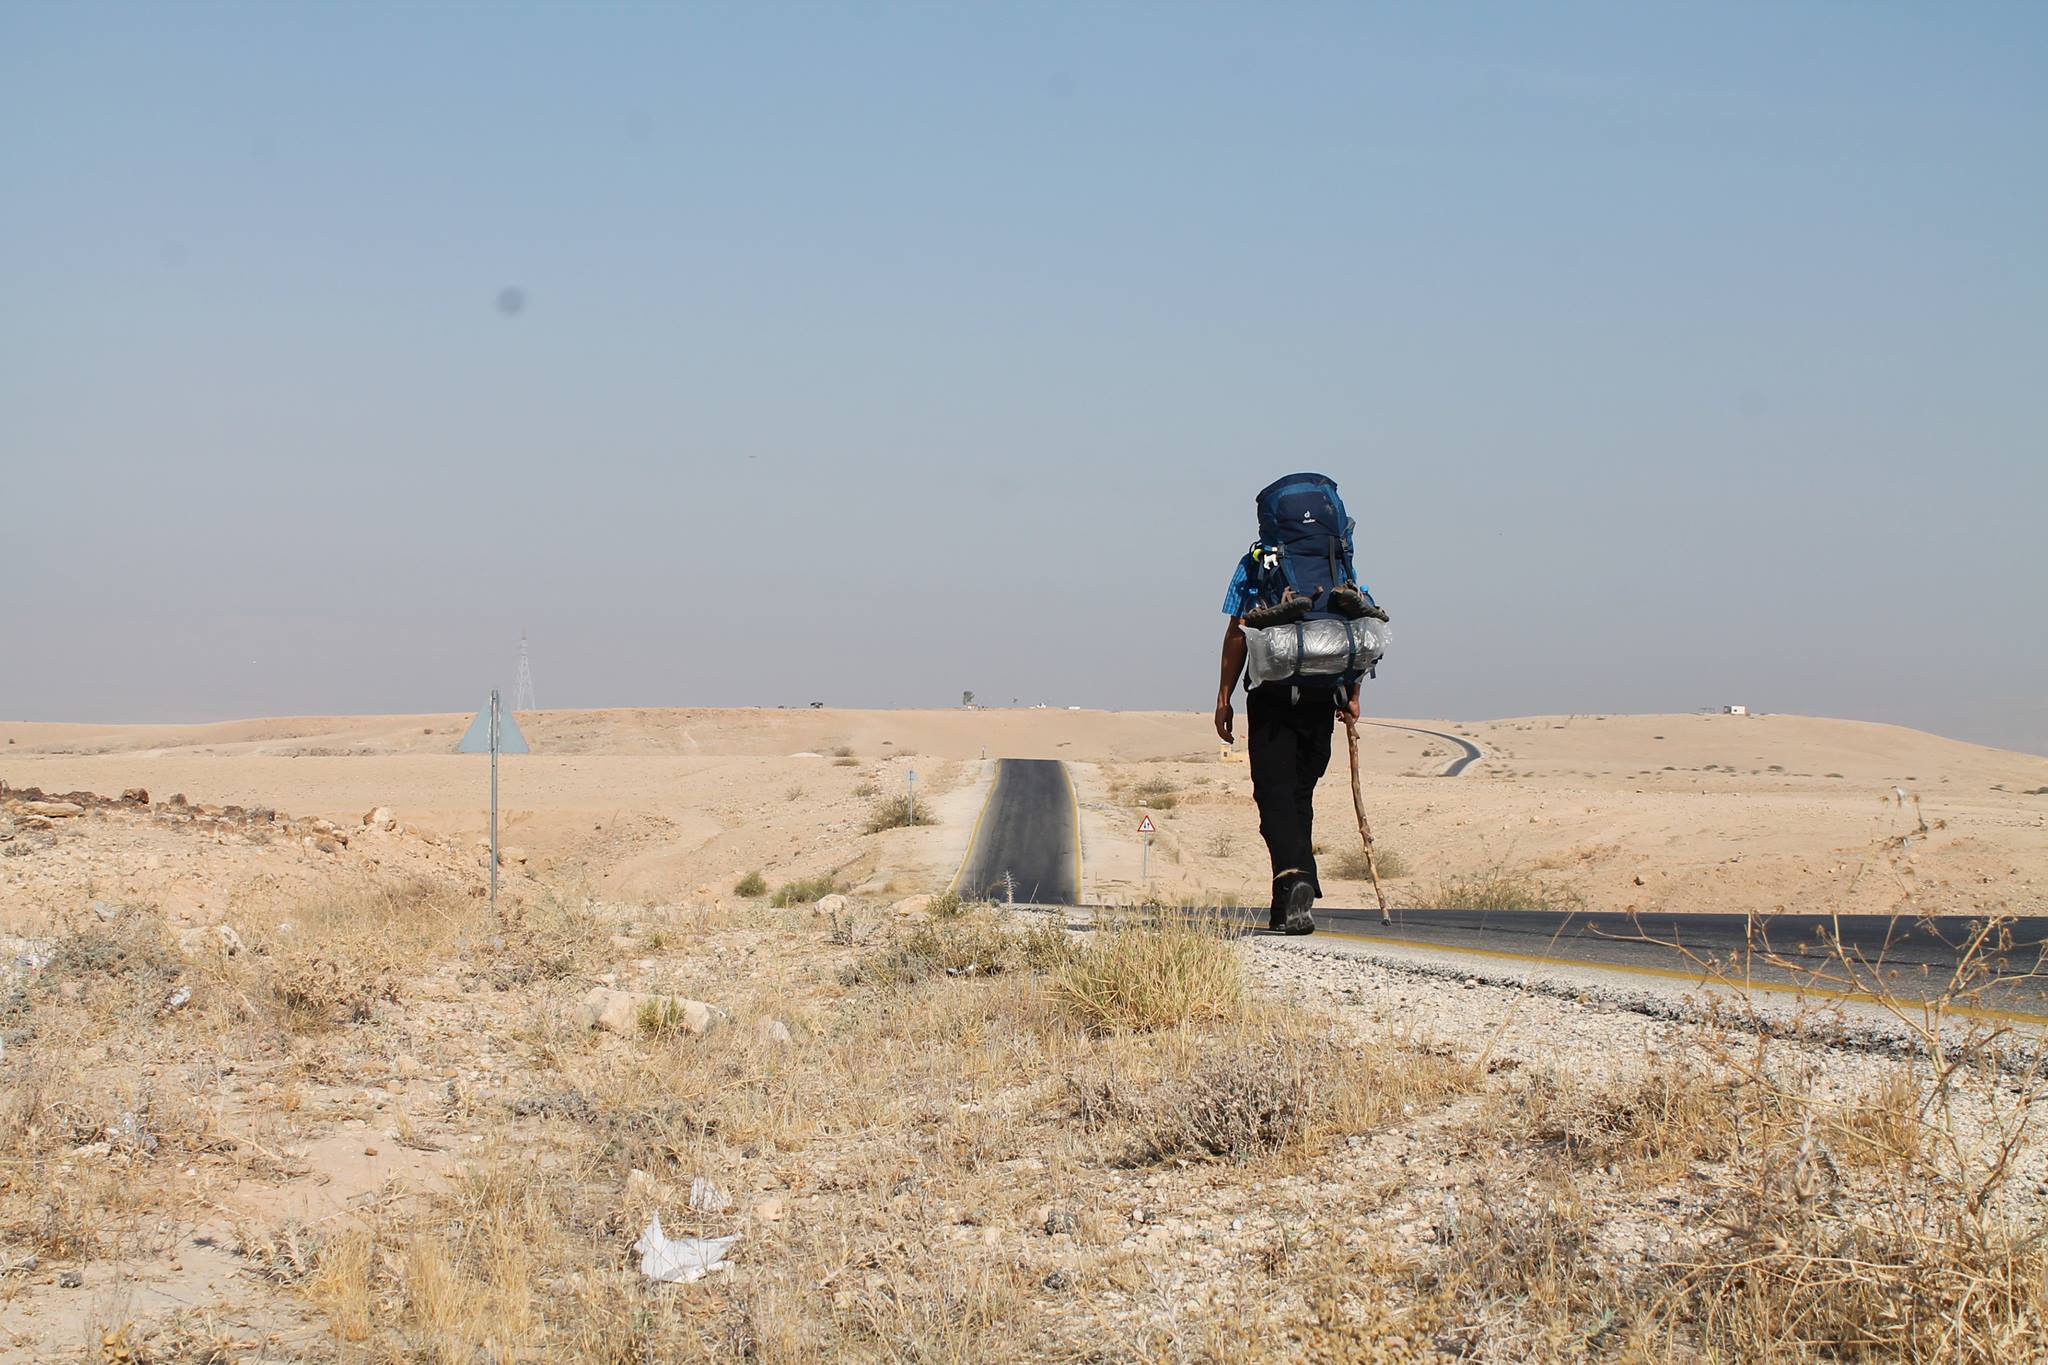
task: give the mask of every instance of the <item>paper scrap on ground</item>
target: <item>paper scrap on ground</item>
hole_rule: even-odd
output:
[[[649,1278],[663,1283],[688,1283],[703,1278],[707,1273],[728,1268],[723,1259],[739,1238],[738,1234],[722,1238],[704,1239],[669,1239],[663,1231],[657,1214],[632,1248],[641,1253],[640,1271]]]
[[[729,1195],[705,1176],[698,1175],[692,1179],[689,1202],[692,1209],[704,1212],[722,1212],[730,1208],[732,1202]]]

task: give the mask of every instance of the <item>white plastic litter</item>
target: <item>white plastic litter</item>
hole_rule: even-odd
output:
[[[701,1175],[693,1178],[690,1190],[689,1203],[692,1210],[715,1213],[725,1211],[733,1205],[730,1195],[706,1177]]]
[[[657,1214],[634,1245],[634,1250],[641,1253],[640,1270],[647,1278],[664,1283],[689,1283],[699,1280],[709,1273],[729,1269],[723,1259],[739,1239],[739,1234],[721,1238],[703,1239],[672,1239],[665,1236]]]
[[[1388,623],[1371,617],[1358,620],[1318,619],[1271,627],[1241,627],[1247,643],[1247,676],[1249,685],[1338,675],[1350,671],[1364,671],[1376,666],[1391,639]]]

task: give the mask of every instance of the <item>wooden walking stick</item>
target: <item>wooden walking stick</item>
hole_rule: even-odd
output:
[[[1381,914],[1382,925],[1391,924],[1391,916],[1378,873],[1373,839],[1363,805],[1360,782],[1358,739],[1355,720],[1347,708],[1340,711],[1347,730],[1350,764],[1351,791],[1368,869]]]

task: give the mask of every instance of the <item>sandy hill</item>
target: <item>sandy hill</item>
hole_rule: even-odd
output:
[[[1487,754],[1459,779],[1437,776],[1457,750],[1427,733],[1376,726],[1364,731],[1367,800],[1382,842],[1406,865],[1396,895],[1410,905],[1441,901],[1464,878],[1495,872],[1528,877],[1594,908],[2040,910],[2048,872],[2048,760],[1887,726],[1796,716],[1583,716],[1396,723],[1466,736]],[[772,881],[825,874],[875,895],[943,886],[962,856],[995,757],[1066,758],[1082,797],[1086,894],[1261,901],[1267,879],[1244,764],[1222,760],[1206,714],[1035,710],[916,711],[615,709],[536,712],[520,717],[535,752],[504,762],[505,837],[531,872],[634,900],[726,893],[738,876],[759,869]],[[486,807],[485,763],[452,752],[469,716],[288,717],[176,726],[0,723],[0,782],[116,795],[129,787],[212,806],[263,807],[352,829],[375,807],[479,876]],[[35,834],[75,854],[0,858],[0,914],[71,903],[94,887],[201,916],[225,894],[228,854],[175,857],[149,839],[120,835],[118,813]],[[1337,770],[1319,793],[1319,823],[1331,896],[1356,903],[1366,894],[1344,857],[1355,843],[1339,738]],[[876,800],[904,790],[912,771],[940,822],[930,829],[865,832]],[[1149,887],[1139,886],[1136,823],[1148,811],[1158,823]],[[234,873],[251,895],[297,893],[304,877]],[[325,856],[365,872],[356,848]]]

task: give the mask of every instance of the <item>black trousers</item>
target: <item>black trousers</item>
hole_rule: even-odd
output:
[[[1304,875],[1314,887],[1317,898],[1322,896],[1313,850],[1313,793],[1329,764],[1336,712],[1335,687],[1292,687],[1276,682],[1251,689],[1247,701],[1247,735],[1249,763],[1262,834],[1270,853],[1276,901],[1284,878]]]

